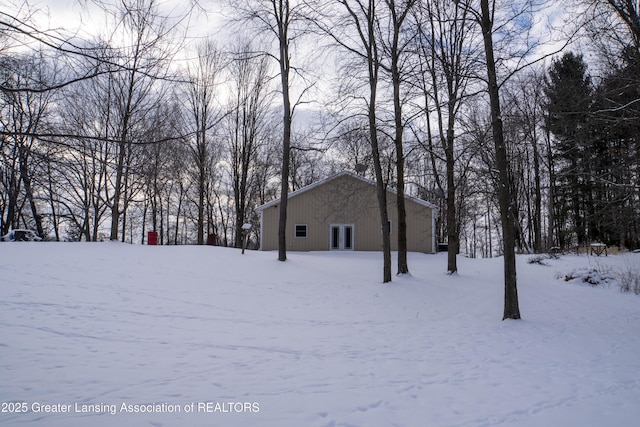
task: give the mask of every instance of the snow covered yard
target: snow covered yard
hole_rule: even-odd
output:
[[[446,276],[446,255],[410,254],[411,277],[394,279],[392,284],[381,285],[381,254],[371,253],[290,253],[287,263],[276,262],[276,254],[207,247],[156,247],[103,243],[0,243],[0,426],[269,426],[278,427],[397,426],[635,426],[640,418],[640,296],[620,293],[616,285],[594,287],[557,278],[589,265],[612,270],[640,264],[640,254],[594,258],[569,256],[547,261],[548,265],[527,264],[527,256],[519,257],[519,294],[523,321],[502,321],[502,259],[460,259],[460,275]]]

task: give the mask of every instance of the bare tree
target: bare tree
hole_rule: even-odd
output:
[[[118,141],[113,192],[110,203],[111,209],[111,225],[110,240],[117,240],[119,220],[123,210],[122,203],[130,167],[126,162],[136,135],[136,128],[144,125],[144,119],[155,106],[159,98],[155,97],[154,88],[159,79],[166,73],[166,63],[169,58],[169,53],[164,47],[165,40],[169,35],[169,29],[165,20],[160,19],[155,0],[127,0],[122,2],[120,11],[121,15],[120,31],[125,45],[122,49],[122,57],[126,64],[121,71],[114,75],[112,86],[116,112],[115,132],[112,138]]]
[[[468,16],[468,9],[455,2],[449,2],[441,0],[435,0],[430,2],[422,3],[421,12],[417,18],[419,35],[417,44],[420,61],[421,75],[419,79],[422,93],[424,94],[428,130],[430,134],[430,115],[432,110],[436,112],[438,134],[435,139],[440,142],[439,147],[444,156],[446,171],[446,224],[448,248],[447,272],[451,274],[457,272],[457,254],[459,250],[459,223],[456,206],[456,136],[457,118],[464,101],[469,95],[468,90],[469,80],[473,75],[477,52],[474,45],[474,31]],[[432,138],[427,136],[427,146],[432,159],[436,157],[432,143]],[[441,182],[438,175],[436,181]]]
[[[344,15],[335,22],[333,27],[324,27],[325,32],[343,49],[353,57],[352,70],[356,71],[365,68],[364,79],[366,87],[364,96],[371,154],[374,165],[377,197],[380,215],[383,247],[383,282],[391,282],[391,252],[389,219],[387,208],[386,186],[382,168],[377,119],[378,89],[382,59],[382,49],[379,45],[379,25],[377,5],[376,0],[336,0],[337,5],[344,11]]]
[[[494,18],[494,10],[490,9],[489,0],[480,0],[480,13],[479,20],[482,31],[486,58],[487,78],[492,124],[492,132],[495,149],[495,166],[498,175],[497,182],[497,190],[501,216],[503,245],[504,267],[504,282],[505,286],[503,319],[520,319],[517,289],[515,245],[515,215],[513,211],[513,197],[509,175],[510,168],[504,136],[499,88],[493,44]]]
[[[108,213],[111,190],[109,183],[117,152],[118,145],[113,141],[113,131],[116,113],[113,86],[114,75],[109,73],[90,79],[80,81],[60,89],[62,94],[58,106],[58,124],[55,132],[63,135],[53,137],[62,149],[56,158],[56,168],[60,174],[59,188],[64,189],[57,194],[64,209],[64,216],[69,222],[73,234],[69,237],[75,240],[83,237],[88,241],[96,241],[99,237],[99,231]],[[97,56],[111,56],[111,48],[103,43],[94,47]]]
[[[517,220],[517,207],[514,195],[514,185],[511,174],[510,160],[503,122],[503,113],[501,105],[501,87],[518,72],[533,65],[552,55],[559,50],[547,53],[540,52],[541,45],[553,39],[542,40],[534,35],[532,31],[535,16],[544,10],[546,4],[528,0],[508,5],[497,0],[455,0],[468,11],[481,28],[485,57],[487,93],[489,97],[493,151],[489,171],[494,180],[500,211],[504,261],[504,310],[503,319],[520,319],[520,314],[518,302],[515,249],[517,229],[520,230]],[[571,38],[565,38],[563,46],[567,45]],[[500,57],[496,57],[496,52],[501,53]]]
[[[304,28],[307,24],[305,13],[305,2],[294,0],[244,0],[242,4],[232,3],[234,9],[240,12],[242,20],[256,22],[260,28],[267,31],[275,42],[277,53],[268,53],[272,58],[276,59],[279,69],[280,88],[282,97],[282,116],[283,120],[281,177],[280,210],[278,237],[278,260],[286,262],[286,239],[287,213],[289,186],[292,125],[295,107],[300,100],[292,100],[292,84],[293,74],[300,70],[292,68],[291,60],[294,45],[306,32]]]
[[[37,26],[34,18],[42,13],[42,11],[32,7],[27,0],[14,2],[13,9],[9,8],[0,11],[0,53],[23,52],[28,51],[51,57],[64,56],[71,66],[66,73],[60,73],[45,84],[32,81],[22,81],[19,86],[0,80],[0,90],[7,92],[21,92],[40,93],[57,90],[72,84],[98,76],[109,72],[109,70],[94,66],[87,58],[97,59],[98,55],[94,54],[92,45],[84,46],[74,35],[59,29],[42,29]]]
[[[511,173],[516,178],[522,180],[521,191],[517,191],[518,204],[524,206],[526,228],[521,236],[524,244],[519,244],[520,247],[533,248],[534,252],[541,253],[546,245],[542,238],[543,228],[543,179],[551,174],[542,158],[545,154],[544,145],[544,118],[542,109],[544,104],[544,77],[541,71],[534,68],[528,72],[516,77],[505,89],[506,110],[507,122],[512,133],[512,151],[520,166],[520,171]],[[553,198],[549,195],[550,203]]]
[[[1,94],[0,107],[0,123],[2,127],[2,141],[0,148],[3,162],[2,179],[6,200],[2,205],[2,234],[6,233],[11,227],[17,227],[23,214],[22,203],[26,203],[29,207],[30,217],[29,226],[34,226],[39,235],[44,236],[42,216],[39,212],[37,200],[37,188],[34,188],[36,173],[34,162],[38,163],[42,154],[37,153],[44,150],[35,135],[45,127],[52,93],[30,93],[7,90],[2,90]],[[48,64],[40,53],[23,56],[1,58],[3,71],[0,78],[6,87],[19,87],[25,84],[31,84],[35,86],[45,86],[49,80]]]
[[[584,0],[588,8],[587,12],[584,16],[586,26],[593,42],[603,54],[602,60],[610,61],[618,61],[621,55],[628,54],[635,56],[636,60],[640,60],[640,4],[635,0]]]
[[[228,135],[232,188],[235,212],[234,246],[238,248],[243,244],[243,231],[242,227],[248,220],[248,209],[253,197],[254,188],[256,184],[259,151],[264,148],[264,139],[268,131],[267,122],[270,106],[271,97],[269,87],[269,69],[267,56],[256,51],[249,42],[243,42],[233,54],[233,60],[230,65],[230,80],[233,97],[228,120]]]
[[[408,72],[405,68],[407,63],[408,51],[413,38],[413,33],[407,30],[407,18],[419,2],[415,0],[396,1],[392,0],[385,0],[389,15],[388,36],[383,38],[386,46],[386,52],[388,56],[388,63],[383,63],[383,67],[391,76],[393,99],[394,133],[393,137],[396,157],[397,202],[398,224],[398,274],[409,274],[407,255],[407,232],[405,198],[405,159],[403,139],[406,119],[403,115],[403,94],[401,86]]]
[[[195,180],[197,184],[197,243],[200,245],[204,244],[205,216],[205,204],[208,172],[208,168],[213,151],[211,137],[212,129],[222,118],[222,112],[216,109],[214,103],[216,99],[216,89],[222,79],[220,75],[223,69],[223,55],[210,38],[197,47],[195,64],[189,71],[190,78],[187,87],[187,97],[189,112],[186,116],[187,126],[187,134],[194,135],[195,139],[188,137],[191,150],[191,157],[196,167]]]

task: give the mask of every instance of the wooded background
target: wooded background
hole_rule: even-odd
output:
[[[226,9],[224,34],[190,38],[190,18],[203,12],[196,2],[183,10],[165,11],[162,1],[126,0],[119,2],[93,2],[109,25],[86,38],[40,24],[42,12],[19,0],[0,13],[0,233],[27,227],[52,240],[117,240],[144,243],[148,231],[158,231],[160,244],[205,244],[208,234],[216,234],[219,244],[240,247],[242,224],[254,223],[249,246],[259,247],[258,219],[254,207],[337,172],[367,165],[364,176],[440,205],[437,239],[474,256],[490,257],[502,254],[501,218],[497,194],[500,187],[487,83],[487,66],[479,1],[322,1],[246,0]],[[640,248],[640,24],[637,1],[585,0],[573,4],[569,21],[553,21],[559,3],[548,1],[489,2],[511,198],[509,213],[515,222],[515,246],[521,252],[544,252],[555,246],[567,249],[597,241],[629,249]]]

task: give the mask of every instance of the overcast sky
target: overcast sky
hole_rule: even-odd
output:
[[[98,8],[92,0],[28,0],[32,8],[37,11],[35,17],[40,29],[63,29],[69,33],[76,34],[80,37],[89,38],[97,34],[106,27],[104,12]],[[198,7],[193,9],[189,25],[191,35],[200,36],[219,30],[222,20],[219,11],[218,0],[197,0]],[[173,17],[183,16],[188,10],[191,3],[187,0],[157,0],[162,12]],[[21,4],[23,0],[8,0],[14,7]],[[106,0],[107,3],[117,4],[116,0]]]
[[[41,29],[64,29],[66,34],[75,35],[82,39],[91,39],[102,31],[105,37],[109,28],[113,28],[113,23],[107,23],[105,19],[105,13],[96,6],[93,0],[28,0],[32,7],[38,10],[36,22]],[[189,22],[189,34],[193,41],[213,33],[219,44],[224,44],[225,39],[236,34],[229,29],[223,29],[225,18],[219,13],[222,0],[157,0],[162,12],[167,15],[176,17],[184,15],[189,5],[195,2],[200,6],[193,13]],[[560,28],[568,28],[572,23],[570,7],[575,7],[575,2],[568,2],[560,0],[547,0],[542,2],[547,6],[542,14],[535,19],[534,32],[547,41],[552,38],[556,38],[556,43],[547,43],[538,49],[538,54],[547,53],[555,50],[563,44],[558,38],[550,36],[549,26]],[[4,0],[15,6],[21,4],[25,0]],[[116,5],[120,0],[104,0]]]
[[[35,8],[39,9],[38,22],[45,28],[63,28],[72,32],[79,30],[78,35],[94,34],[104,27],[104,13],[97,8],[92,0],[29,0],[30,4]],[[194,3],[201,7],[195,9],[190,22],[191,34],[201,36],[215,32],[219,33],[225,19],[219,14],[221,0],[157,0],[160,7],[163,12],[174,17],[182,15],[188,9],[188,5]],[[566,16],[572,13],[570,9],[576,3],[557,0],[548,0],[541,2],[548,6],[544,11],[545,16],[535,20],[537,23],[534,30],[541,34],[548,32],[548,26],[552,25],[559,28],[569,25],[571,19]],[[23,0],[8,0],[9,3],[20,4]],[[102,0],[108,3],[117,4],[118,0]]]

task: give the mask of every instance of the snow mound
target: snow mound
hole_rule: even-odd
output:
[[[581,267],[575,269],[564,275],[564,280],[568,282],[571,281],[575,281],[585,283],[594,286],[608,286],[617,284],[617,279],[614,273],[610,271],[601,271],[595,268],[589,267]]]

